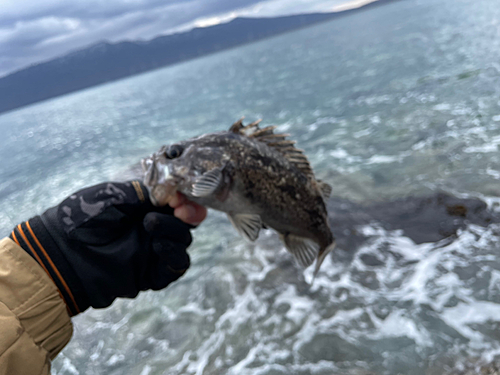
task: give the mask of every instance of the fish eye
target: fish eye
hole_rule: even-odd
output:
[[[183,150],[182,146],[178,145],[172,145],[166,150],[165,155],[168,159],[173,159],[177,158],[182,155]]]

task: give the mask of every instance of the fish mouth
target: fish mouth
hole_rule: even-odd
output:
[[[152,156],[141,161],[144,173],[144,184],[148,190],[150,199],[153,205],[158,206],[166,206],[175,195],[177,191],[178,184],[177,180],[170,172],[168,165],[163,165],[157,162]]]
[[[155,185],[150,191],[150,199],[154,206],[166,206],[175,195],[177,191],[177,185],[173,179],[167,182],[169,183],[159,184]]]

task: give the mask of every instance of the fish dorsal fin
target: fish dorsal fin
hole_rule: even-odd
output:
[[[258,126],[258,125],[262,120],[259,119],[259,120],[242,127],[240,132],[239,133],[239,134],[244,135],[248,137],[254,137],[256,132],[257,132],[260,130]]]
[[[328,184],[323,181],[319,180],[317,180],[318,186],[325,201],[329,199],[331,195],[332,191],[332,189],[331,185]]]
[[[302,151],[294,146],[296,142],[285,138],[290,134],[275,134],[274,131],[278,126],[270,126],[260,129],[259,124],[262,120],[258,120],[245,126],[242,122],[243,117],[231,126],[230,131],[236,133],[252,138],[264,143],[273,148],[285,156],[288,161],[308,177],[315,179],[314,178],[314,174],[307,158]]]
[[[222,168],[216,168],[209,171],[198,177],[192,187],[191,193],[195,197],[204,197],[208,196],[216,191],[221,184],[222,178]]]
[[[232,125],[229,130],[231,132],[235,133],[239,133],[244,126],[243,127],[243,123],[244,117],[241,117],[240,119],[233,124]]]
[[[236,215],[227,214],[230,221],[240,234],[247,239],[253,242],[258,238],[260,230],[262,227],[262,222],[260,216],[255,214],[234,214]]]
[[[288,251],[294,256],[297,261],[302,267],[306,268],[312,264],[318,255],[320,246],[317,243],[310,239],[305,238],[290,234],[284,235],[286,236],[281,236],[284,243]]]

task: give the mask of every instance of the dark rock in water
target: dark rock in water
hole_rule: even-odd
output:
[[[390,203],[386,203],[372,207],[371,214],[378,220],[383,223],[385,229],[402,229],[406,235],[416,243],[433,242],[455,235],[459,229],[463,229],[468,224],[486,226],[491,223],[500,221],[500,215],[487,209],[486,203],[476,198],[459,198],[443,193],[438,193],[434,196],[421,198],[408,198]]]
[[[380,266],[384,264],[384,262],[372,254],[362,254],[360,257],[361,260],[365,265],[370,266]]]
[[[347,250],[355,250],[367,239],[355,229],[367,224],[379,226],[387,230],[402,230],[404,234],[418,244],[429,242],[436,242],[456,235],[457,231],[464,228],[469,224],[475,224],[485,227],[492,223],[500,223],[500,214],[490,211],[485,202],[476,198],[460,198],[444,193],[437,193],[433,196],[419,197],[412,197],[368,205],[362,205],[340,199],[331,198],[327,205],[330,213],[330,224],[340,248]],[[376,259],[361,259],[369,265],[380,261]]]

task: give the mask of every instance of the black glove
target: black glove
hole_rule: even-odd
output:
[[[194,228],[175,218],[171,207],[159,208],[152,205],[146,189],[138,180],[124,183],[105,183],[84,189],[70,196],[57,206],[17,226],[10,236],[40,264],[55,282],[72,315],[76,315],[91,306],[97,308],[109,306],[116,297],[135,298],[140,291],[151,289],[160,290],[183,275],[191,263],[186,250],[192,240],[189,229]]]

